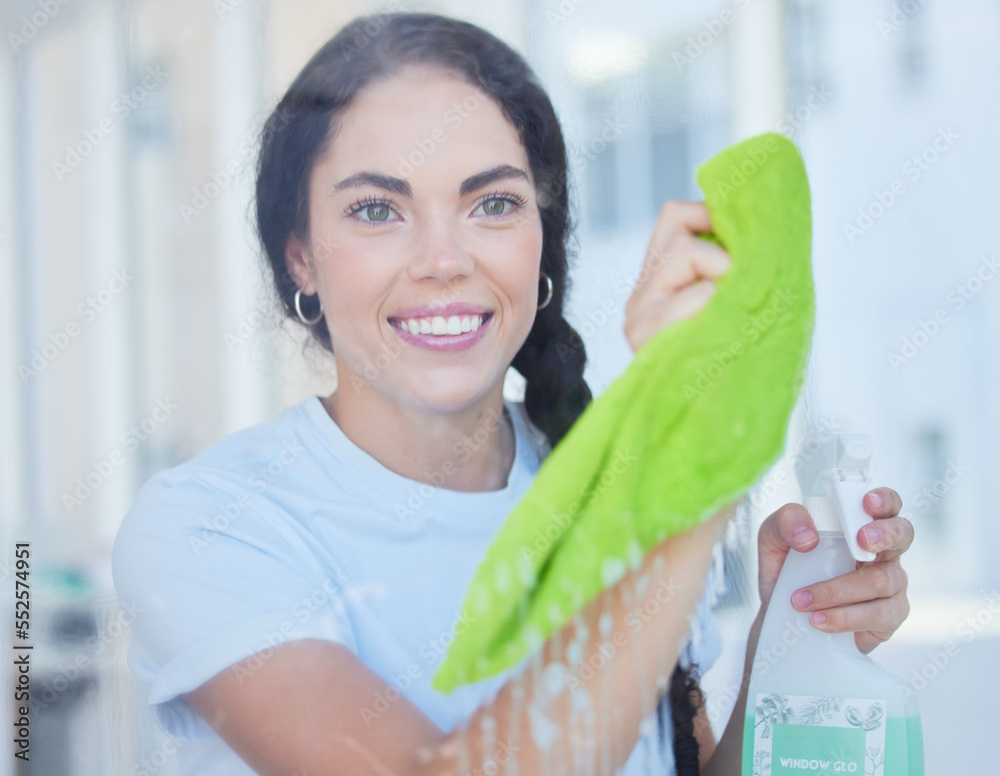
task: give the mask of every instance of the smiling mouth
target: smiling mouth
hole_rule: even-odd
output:
[[[416,318],[402,319],[388,318],[390,325],[413,334],[419,334],[445,337],[458,335],[476,330],[493,316],[493,312],[479,315],[469,315],[442,317],[444,316],[425,316]]]

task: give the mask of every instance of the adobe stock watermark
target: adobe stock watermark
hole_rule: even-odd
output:
[[[338,596],[348,580],[341,569],[335,569],[336,578],[326,577],[320,586],[295,601],[290,610],[290,617],[285,619],[273,630],[264,630],[259,642],[250,655],[228,669],[237,678],[237,683],[241,685],[259,671],[273,655],[276,648],[292,639],[295,634],[296,621],[301,625],[308,623],[316,614],[331,606],[343,606]]]
[[[74,171],[103,144],[105,138],[116,130],[116,122],[124,122],[141,103],[159,88],[168,75],[167,71],[161,66],[151,66],[146,68],[146,74],[139,85],[132,88],[129,92],[120,94],[111,104],[111,116],[104,117],[94,126],[83,131],[79,140],[75,144],[66,146],[66,152],[62,160],[52,162],[52,168],[57,181],[61,182]]]
[[[111,644],[117,641],[128,632],[131,625],[145,609],[133,601],[118,606],[116,615],[110,622],[102,626],[99,633],[87,639],[86,644],[91,654],[80,652],[69,662],[60,662],[54,666],[54,675],[40,683],[40,690],[33,696],[32,703],[33,709],[37,711],[48,708],[88,670],[97,666],[96,658],[102,656]]]
[[[610,620],[603,620],[603,632],[608,638],[598,644],[594,653],[584,658],[580,652],[581,647],[578,642],[572,642],[567,648],[568,659],[575,667],[575,672],[563,674],[564,684],[574,692],[582,689],[607,665],[613,660],[620,650],[624,649],[639,632],[660,613],[660,611],[685,588],[672,578],[661,580],[646,597],[641,606],[635,606],[624,616],[627,630],[619,629],[610,634]]]
[[[673,51],[673,60],[679,72],[696,61],[722,36],[726,29],[736,21],[739,12],[747,8],[751,0],[733,0],[734,9],[725,8],[710,19],[706,19],[701,23],[703,28],[696,33],[688,36],[686,40],[687,44],[683,51]]]
[[[739,164],[734,164],[730,166],[728,181],[717,181],[715,185],[716,192],[724,202],[759,171],[779,148],[777,140],[773,137],[768,137],[761,145],[750,150]]]
[[[902,337],[899,350],[887,352],[887,357],[889,364],[895,373],[908,364],[947,326],[955,319],[951,315],[962,310],[968,302],[975,298],[1000,272],[1000,253],[989,257],[983,257],[977,270],[967,278],[950,289],[945,298],[948,305],[937,308],[932,316],[919,321],[917,327],[909,334]]]
[[[551,29],[554,29],[575,14],[578,9],[588,0],[561,0],[555,10],[547,8],[545,12],[546,19]]]
[[[846,424],[834,418],[823,419],[814,432],[808,433],[806,442],[788,446],[785,453],[773,464],[767,477],[754,483],[745,495],[751,508],[755,510],[759,509],[776,496],[783,487],[791,484],[791,478],[787,472],[787,467],[790,463],[792,470],[800,463],[809,461],[819,452],[823,444],[836,434],[845,430]]]
[[[188,543],[191,550],[196,556],[217,540],[219,536],[244,514],[244,510],[252,506],[253,498],[249,492],[241,491],[224,505],[219,507],[214,515],[202,521],[203,528],[198,536],[189,537]],[[249,476],[248,483],[257,495],[266,491],[270,484],[282,477],[299,458],[304,451],[298,437],[289,437],[266,465],[257,467]]]
[[[948,460],[945,471],[940,478],[921,487],[916,493],[913,500],[914,506],[918,513],[923,514],[931,511],[936,505],[945,501],[956,484],[972,471],[972,466],[961,458]]]
[[[742,692],[748,688],[752,676],[756,678],[763,677],[784,659],[795,646],[799,644],[809,630],[803,623],[804,619],[786,620],[785,629],[771,644],[756,649],[752,671],[746,672],[739,682],[735,682],[720,689],[707,699],[706,710],[710,722],[717,725],[730,713]]]
[[[744,354],[779,320],[783,314],[800,301],[792,289],[785,288],[778,291],[770,305],[763,311],[753,316],[741,326],[741,336],[734,339],[726,349],[712,354],[712,362],[705,367],[698,369],[693,383],[685,383],[682,389],[684,397],[689,403],[700,396],[726,373],[731,366]]]
[[[413,6],[403,5],[397,0],[390,0],[382,10],[366,19],[361,31],[357,33],[351,42],[340,47],[344,63],[349,61],[369,45],[381,32],[390,14],[400,12],[415,12],[420,10]]]
[[[454,132],[480,108],[487,96],[481,90],[477,89],[468,95],[459,103],[455,103],[442,113],[442,119],[448,129],[440,126],[433,128],[426,137],[414,139],[414,148],[404,156],[400,156],[397,171],[401,177],[409,177],[415,169],[423,165],[449,137]]]
[[[129,776],[155,776],[179,751],[181,744],[170,738],[166,738],[152,753],[140,758],[137,762],[133,763],[131,768],[128,772]]]
[[[411,343],[397,336],[392,342],[381,342],[380,347],[381,352],[364,361],[362,372],[360,376],[356,373],[352,372],[350,376],[350,381],[356,393],[360,392],[371,385],[402,353],[405,348],[412,347]]]
[[[877,23],[879,31],[884,39],[888,40],[891,35],[903,29],[917,13],[924,4],[926,0],[903,0],[903,2],[894,4],[888,18],[880,17]]]
[[[30,16],[24,15],[21,19],[22,24],[18,33],[11,31],[6,35],[14,53],[16,53],[38,35],[40,31],[47,27],[59,13],[63,7],[69,5],[72,0],[38,0],[37,5],[38,10],[33,12]]]
[[[61,329],[49,333],[44,344],[32,350],[30,361],[26,364],[22,363],[18,365],[18,374],[24,385],[45,370],[51,362],[69,347],[70,343],[82,333],[85,326],[91,323],[121,294],[126,290],[135,277],[123,268],[112,273],[111,279],[104,287],[94,294],[86,297],[76,308],[77,320],[68,321]]]
[[[941,649],[928,653],[926,662],[911,671],[905,682],[896,686],[900,697],[907,698],[917,695],[944,672],[961,653],[963,644],[967,645],[993,624],[993,620],[1000,616],[1000,592],[994,589],[990,592],[979,590],[986,604],[967,618],[958,626],[957,631],[962,643],[956,640],[950,640],[941,645]]]
[[[569,151],[569,163],[576,166],[581,174],[589,165],[611,145],[619,139],[628,125],[617,115],[613,118],[606,118],[602,129],[583,146],[570,146]]]
[[[583,316],[584,320],[574,325],[573,331],[568,342],[558,341],[556,347],[556,352],[563,364],[577,351],[584,347],[584,337],[589,337],[612,320],[611,316],[618,311],[622,299],[630,296],[635,288],[645,283],[650,277],[671,255],[654,246],[647,251],[647,260],[639,270],[621,276],[612,286],[617,298],[607,297],[597,306],[587,311]]]
[[[496,749],[492,757],[486,758],[480,761],[480,765],[471,770],[463,771],[445,769],[440,772],[456,776],[498,776],[502,773],[509,773],[511,769],[505,767],[501,772],[501,766],[505,766],[510,761],[516,762],[522,748],[514,743],[509,738],[496,745]],[[455,742],[450,742],[443,747],[423,746],[419,747],[416,753],[417,762],[422,766],[426,766],[443,755],[452,756],[456,755],[456,746]],[[363,753],[369,761],[373,760],[372,755],[352,738],[345,736],[342,740],[350,743],[355,750]],[[457,730],[453,734],[462,735],[466,734]],[[386,771],[384,776],[390,776],[390,772]]]
[[[253,140],[244,138],[237,144],[236,155],[221,168],[210,173],[207,180],[202,185],[192,188],[192,196],[190,202],[178,204],[179,215],[185,224],[206,211],[210,206],[231,184],[242,170],[247,158],[255,152],[259,145]],[[278,111],[277,115],[279,124],[276,128],[265,127],[261,135],[261,144],[266,143],[272,134],[280,132],[286,128],[291,120],[291,113]]]
[[[623,95],[616,97],[613,104],[614,116],[605,118],[601,129],[593,134],[590,139],[581,144],[567,141],[567,155],[568,169],[576,168],[580,175],[609,147],[618,140],[628,127],[627,123],[620,118],[621,114],[645,113],[649,111],[648,101],[641,95],[630,91]],[[540,171],[535,180],[538,207],[543,210],[553,205],[568,189],[567,171],[560,177],[556,177],[549,171]]]
[[[786,112],[782,119],[776,124],[776,131],[790,139],[818,113],[822,110],[833,97],[833,93],[826,83],[811,87],[809,94],[805,101],[793,111]]]
[[[889,183],[885,189],[875,189],[871,202],[857,209],[857,218],[852,222],[844,222],[843,227],[848,243],[852,245],[865,234],[910,190],[903,177],[897,177]],[[936,137],[923,149],[914,155],[902,165],[901,175],[908,179],[911,185],[916,184],[931,167],[947,154],[961,137],[952,127],[939,128]]]
[[[478,450],[505,425],[502,412],[491,408],[485,412],[486,417],[471,435],[465,434],[453,445],[454,458],[446,460],[433,472],[424,471],[424,475],[432,484],[424,483],[408,488],[406,504],[395,502],[394,509],[397,519],[402,523],[421,509],[437,492],[458,470],[459,466],[467,462],[472,456]]]
[[[362,720],[368,728],[388,711],[393,703],[405,694],[411,687],[414,681],[424,676],[424,668],[417,662],[411,662],[402,672],[390,674],[384,689],[373,692],[371,702],[358,708]],[[454,616],[450,625],[439,634],[429,639],[418,648],[418,655],[425,660],[429,669],[434,668],[446,654],[448,649],[457,637],[466,631],[470,624],[477,622],[478,618],[465,613]]]
[[[846,431],[846,423],[836,417],[827,417],[814,424],[814,430],[803,433],[804,441],[800,439],[795,445],[788,445],[782,456],[772,465],[766,478],[755,482],[748,491],[746,497],[749,504],[753,509],[759,509],[778,494],[781,488],[791,483],[791,478],[787,472],[788,468],[794,469],[802,463],[810,461],[821,450],[823,445],[834,435]]]
[[[234,12],[244,4],[244,0],[213,0],[212,5],[217,17],[220,21],[225,19],[225,17]]]
[[[395,337],[391,343],[381,342],[380,347],[381,352],[364,361],[361,376],[353,372],[350,377],[350,382],[356,393],[360,393],[379,377],[402,353],[405,348],[412,347],[410,342],[399,337]],[[456,301],[460,301],[460,294],[454,290],[455,281],[448,281],[441,293],[430,302],[428,306],[432,314],[435,309],[442,309],[450,303]],[[326,250],[321,247],[320,253],[325,254]]]
[[[77,478],[73,490],[62,493],[62,503],[67,514],[71,514],[84,503],[113,476],[116,471],[125,464],[126,453],[133,453],[180,408],[169,399],[157,399],[155,409],[138,423],[130,426],[120,437],[120,448],[112,451],[107,457],[99,461],[92,461],[91,471],[83,477]]]
[[[573,524],[573,520],[581,506],[580,501],[574,501],[566,511],[550,515],[546,525],[537,527],[530,545],[522,545],[520,553],[522,560],[536,562],[546,555],[553,546]],[[626,448],[625,450],[617,449],[608,466],[601,475],[598,486],[593,490],[593,495],[599,495],[614,483],[618,478],[639,461],[639,457],[634,455]]]
[[[271,311],[262,301],[256,305],[248,314],[239,318],[234,329],[224,332],[223,339],[229,353],[235,353],[240,347],[248,342],[270,319]]]
[[[496,752],[493,757],[486,760],[479,766],[470,771],[468,776],[496,776],[501,773],[500,766],[504,766],[510,760],[516,761],[517,755],[521,750],[520,746],[514,744],[510,738],[498,744]]]

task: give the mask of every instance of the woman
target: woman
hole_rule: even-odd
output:
[[[233,435],[145,484],[119,531],[113,561],[118,597],[141,606],[128,658],[163,729],[184,743],[178,753],[187,774],[398,774],[493,773],[548,774],[562,761],[575,773],[644,772],[638,731],[658,719],[667,744],[662,773],[737,773],[744,695],[720,743],[714,741],[696,681],[697,663],[711,660],[711,649],[685,647],[693,611],[708,619],[701,588],[731,510],[654,548],[640,567],[588,605],[580,615],[587,655],[597,652],[606,623],[623,623],[630,613],[668,588],[667,605],[630,634],[631,645],[586,683],[547,682],[575,625],[548,641],[521,681],[514,671],[443,696],[428,686],[454,633],[476,624],[458,617],[464,592],[501,521],[526,490],[545,453],[561,439],[592,397],[583,377],[586,351],[561,313],[567,288],[568,207],[565,145],[552,106],[519,55],[476,26],[434,15],[402,14],[357,19],[322,47],[293,83],[265,126],[257,180],[258,229],[282,303],[335,355],[339,388],[326,398],[311,397],[269,423]],[[853,631],[864,652],[889,637],[907,615],[906,578],[897,561],[913,537],[896,492],[881,487],[866,497],[866,509],[880,521],[866,529],[861,544],[880,552],[876,563],[796,593],[795,603],[824,631]],[[651,238],[645,277],[626,304],[625,334],[634,352],[663,327],[697,313],[730,263],[725,251],[694,236],[712,228],[703,203],[673,203],[663,207]],[[765,606],[788,548],[810,550],[818,537],[804,508],[789,504],[768,518],[760,533],[760,588]],[[502,383],[511,364],[527,379],[524,403],[505,402]],[[638,573],[657,583],[636,587]],[[747,647],[752,656],[760,617]]]

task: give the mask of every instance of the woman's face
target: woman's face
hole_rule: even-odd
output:
[[[372,84],[358,94],[346,112],[328,153],[317,161],[310,183],[309,234],[307,243],[292,237],[288,250],[289,269],[305,295],[319,292],[338,367],[338,392],[376,389],[398,402],[443,410],[459,409],[495,389],[532,327],[538,302],[542,227],[526,150],[495,102],[484,92],[441,69],[409,67],[390,79]]]

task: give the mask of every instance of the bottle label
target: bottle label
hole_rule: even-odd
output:
[[[818,776],[841,776],[846,773],[861,776],[884,776],[886,704],[884,700],[851,698],[789,695],[759,693],[756,698],[754,737],[753,776],[801,776],[806,773]]]

